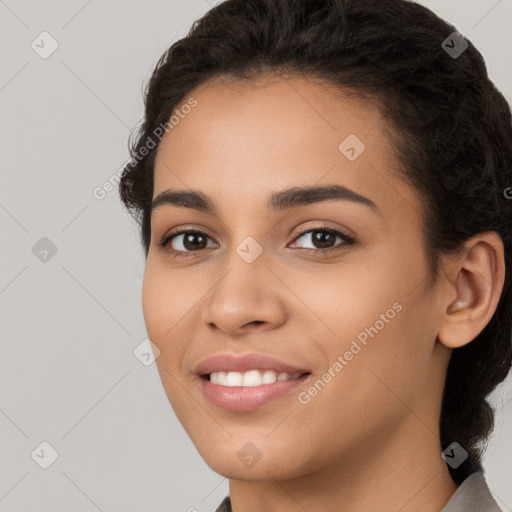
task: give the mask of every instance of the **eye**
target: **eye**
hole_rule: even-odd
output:
[[[186,253],[197,252],[208,247],[212,247],[208,245],[208,239],[212,239],[207,235],[201,231],[191,230],[181,230],[165,237],[159,244],[160,246],[165,248],[170,245],[171,251],[176,256],[187,256],[192,255]]]
[[[335,229],[322,226],[318,226],[318,227],[301,232],[295,239],[296,240],[303,238],[313,246],[311,247],[301,247],[304,249],[313,251],[315,253],[327,253],[331,251],[342,249],[345,246],[355,244],[355,239],[343,232]],[[343,242],[336,244],[336,238]]]
[[[295,236],[294,242],[303,238],[314,246],[312,247],[303,247],[299,246],[299,248],[315,253],[326,253],[337,250],[341,250],[346,246],[352,245],[356,242],[354,238],[341,231],[325,226],[319,226],[301,232]],[[164,237],[158,245],[169,250],[174,257],[184,257],[191,256],[205,249],[218,246],[214,243],[208,244],[213,239],[203,232],[195,230],[188,229],[174,232]],[[342,241],[336,245],[337,239]]]

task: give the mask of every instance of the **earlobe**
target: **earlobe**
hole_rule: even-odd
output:
[[[466,249],[462,256],[450,262],[451,274],[455,276],[449,286],[443,315],[438,334],[439,341],[450,348],[458,348],[471,342],[485,327],[491,319],[496,309],[503,288],[505,271],[503,242],[496,232],[487,232],[476,235],[468,240],[465,245]],[[452,297],[455,290],[455,298]]]

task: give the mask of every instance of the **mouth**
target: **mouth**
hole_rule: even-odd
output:
[[[296,373],[277,372],[273,370],[265,369],[253,369],[245,372],[231,371],[217,371],[200,375],[200,377],[216,385],[231,387],[256,387],[264,385],[270,385],[278,382],[282,382],[292,380],[298,380],[302,377],[310,375],[310,372]]]
[[[225,411],[238,412],[246,412],[253,411],[264,406],[272,401],[276,402],[290,399],[293,392],[312,378],[310,368],[295,363],[290,360],[286,361],[263,353],[247,352],[242,354],[226,353],[218,353],[200,362],[194,369],[197,384],[204,397],[216,407]]]
[[[212,404],[223,411],[243,413],[248,413],[262,408],[272,402],[290,399],[297,389],[305,385],[310,379],[312,374],[309,372],[289,374],[283,372],[279,373],[272,370],[253,369],[245,372],[227,371],[214,372],[200,375],[199,386],[204,397]]]

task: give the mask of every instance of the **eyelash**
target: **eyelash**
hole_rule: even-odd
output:
[[[341,246],[339,245],[325,249],[301,249],[315,255],[319,253],[326,254],[334,251],[341,250],[345,247],[355,244],[356,240],[352,237],[341,231],[325,226],[317,226],[317,227],[304,230],[296,234],[292,242],[294,242],[305,234],[313,232],[326,232],[334,235],[342,239],[344,242]],[[161,248],[166,248],[171,240],[175,237],[184,234],[199,234],[210,238],[206,233],[196,230],[184,229],[183,230],[177,231],[163,238],[158,244]],[[171,249],[171,255],[174,257],[188,257],[193,256],[205,249],[183,253],[183,251],[178,251]]]

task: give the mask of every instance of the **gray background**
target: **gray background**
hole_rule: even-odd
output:
[[[214,5],[203,0],[102,1],[97,0],[47,1],[0,0],[0,116],[1,181],[0,190],[1,254],[0,275],[1,363],[0,410],[0,510],[6,512],[185,511],[194,506],[199,512],[213,510],[229,491],[226,479],[207,468],[175,417],[163,391],[155,365],[145,366],[132,352],[146,337],[140,301],[144,261],[136,226],[120,206],[116,188],[100,201],[93,196],[94,187],[102,186],[127,159],[127,136],[142,114],[142,86],[162,52],[175,40],[185,34],[191,22]],[[421,2],[457,26],[483,52],[492,78],[509,98],[512,94],[512,70],[509,59],[512,46],[512,0],[430,0]],[[484,462],[488,483],[504,511],[512,511],[512,378],[494,394],[498,408],[497,425]],[[60,454],[47,470],[35,463],[48,455],[33,459],[30,455],[45,440]],[[40,42],[39,34],[47,30],[60,46],[45,60],[30,45],[35,40],[48,51],[51,41]],[[46,236],[57,249],[56,254],[40,252],[48,248],[48,241],[38,242]]]

